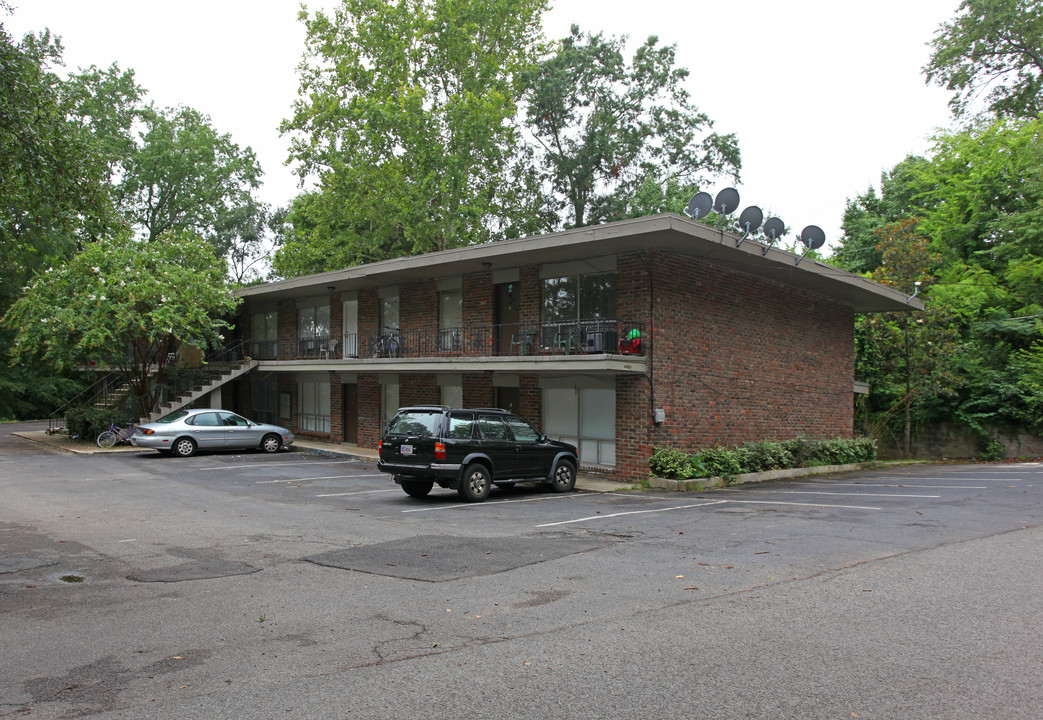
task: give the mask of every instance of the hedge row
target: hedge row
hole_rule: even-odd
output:
[[[863,437],[852,439],[814,440],[798,439],[749,443],[733,448],[718,447],[700,449],[691,454],[671,448],[655,448],[649,462],[652,476],[675,479],[688,479],[714,476],[728,478],[741,474],[791,468],[868,462],[876,459],[876,440]]]

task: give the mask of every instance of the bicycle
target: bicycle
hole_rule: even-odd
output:
[[[133,434],[135,426],[131,424],[124,430],[112,424],[109,429],[98,435],[96,442],[100,448],[111,448],[117,444],[129,444],[132,433]]]
[[[378,336],[374,342],[372,348],[372,357],[377,358],[383,357],[392,358],[399,358],[402,350],[400,342],[398,330],[394,328],[385,327],[386,332]]]

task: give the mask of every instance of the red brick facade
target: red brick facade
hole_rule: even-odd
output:
[[[850,436],[852,432],[853,308],[785,284],[753,277],[736,268],[660,250],[617,253],[615,258],[617,318],[642,328],[646,373],[615,376],[616,475],[634,480],[647,475],[647,460],[654,446],[685,448],[767,439]],[[439,327],[439,293],[434,278],[399,284],[399,316],[402,333]],[[357,382],[358,444],[375,448],[381,429],[381,391],[379,371],[360,364],[350,379]],[[339,441],[344,437],[343,387],[350,373],[307,366],[279,374],[279,391],[291,394],[291,419],[281,418],[297,431],[297,373],[322,373],[330,382],[330,440]],[[462,276],[462,312],[464,327],[489,327],[497,320],[493,273],[483,270]],[[462,401],[465,406],[493,406],[497,395],[493,363],[480,370],[448,363],[438,371],[462,376]],[[518,267],[517,297],[520,323],[540,323],[542,288],[539,263]],[[439,376],[433,372],[397,374],[399,405],[441,403]],[[544,426],[541,374],[521,374],[518,378],[519,411],[539,426]],[[293,359],[298,324],[294,300],[280,300],[278,307],[279,360]],[[378,287],[357,290],[359,337],[373,336],[378,330],[380,304]],[[331,334],[337,338],[342,331],[342,294],[330,293]],[[249,404],[248,382],[235,393],[238,402]],[[657,426],[652,419],[656,408],[665,411],[665,421]],[[565,371],[558,367],[553,375],[560,382]],[[466,333],[463,354],[470,354]]]

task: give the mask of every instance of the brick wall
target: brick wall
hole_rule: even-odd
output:
[[[402,407],[410,405],[437,405],[441,403],[441,389],[434,374],[410,374],[400,376],[399,391],[399,403]]]
[[[343,426],[343,401],[342,380],[340,374],[330,371],[329,376],[330,408],[330,440],[336,442],[342,441],[344,437]]]
[[[493,407],[495,395],[492,383],[492,373],[476,373],[474,374],[465,374],[462,379],[463,389],[463,406],[468,407]]]
[[[738,444],[748,440],[847,436],[852,435],[853,311],[848,307],[805,292],[684,257],[663,253],[654,255],[654,320],[653,375],[656,407],[666,409],[666,423],[648,433],[650,444],[692,448],[705,445]]]
[[[277,309],[277,319],[278,359],[282,360],[293,359],[297,354],[298,327],[296,306],[293,299],[279,301]]]
[[[381,387],[375,374],[358,374],[358,423],[359,445],[363,447],[376,448],[380,438],[381,428],[380,408],[381,404]]]
[[[399,304],[400,326],[403,331],[410,330],[417,330],[430,331],[439,327],[439,298],[436,284],[432,279],[418,282],[399,285],[400,299]]]

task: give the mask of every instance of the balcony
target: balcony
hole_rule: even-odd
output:
[[[276,356],[270,343],[254,343],[255,348],[266,353],[258,359],[299,360],[360,360],[381,358],[394,359],[508,357],[526,358],[606,355],[643,356],[649,351],[651,339],[643,324],[614,320],[593,319],[561,323],[543,323],[413,329],[392,331],[379,334],[348,334],[338,337],[319,335],[288,342],[279,341]]]

